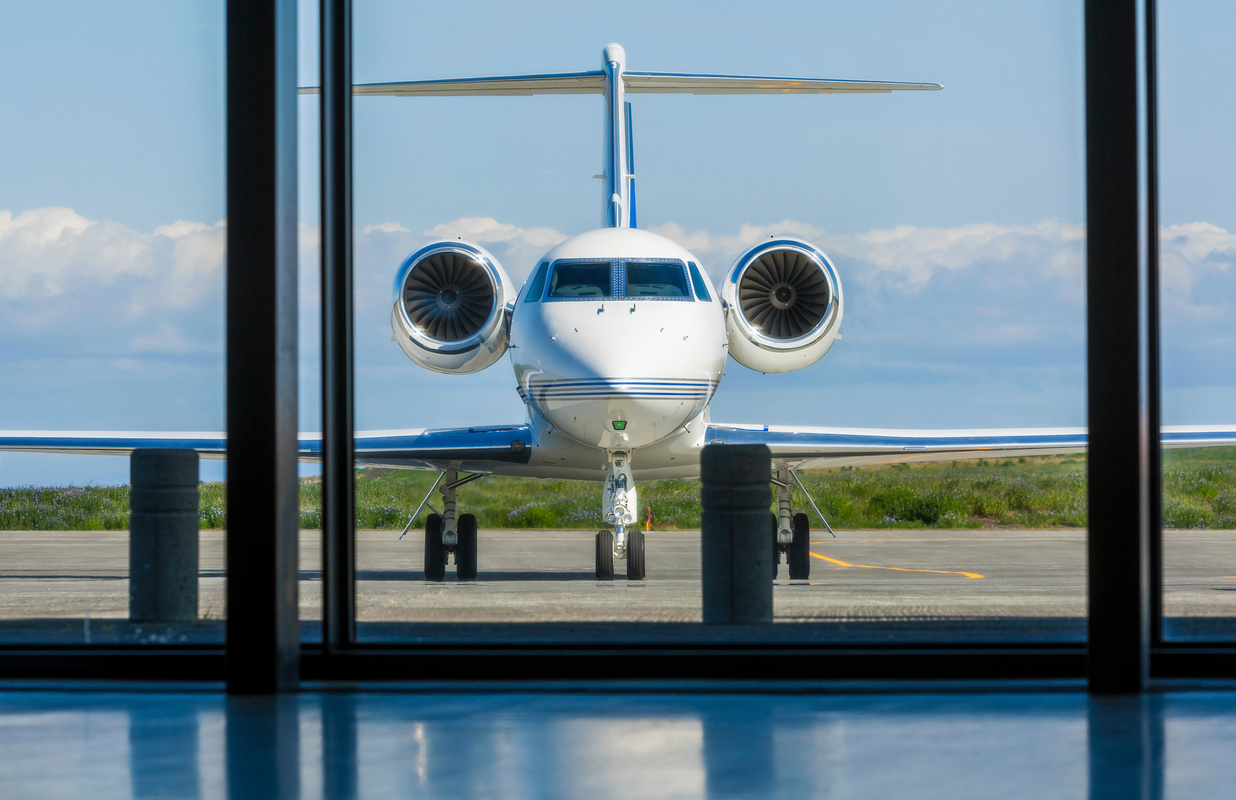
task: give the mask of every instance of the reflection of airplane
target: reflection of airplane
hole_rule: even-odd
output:
[[[528,419],[522,425],[358,433],[354,448],[359,463],[438,470],[444,512],[427,518],[424,567],[429,580],[443,580],[450,552],[462,581],[477,576],[476,517],[456,512],[457,489],[482,473],[604,481],[602,518],[613,528],[596,534],[597,579],[613,579],[615,558],[626,560],[628,579],[645,575],[644,535],[637,528],[636,478],[697,477],[700,449],[707,443],[765,443],[771,450],[779,503],[769,534],[777,562],[785,552],[791,578],[807,578],[810,566],[808,516],[791,512],[791,494],[800,468],[965,458],[1012,453],[1027,455],[1077,452],[1085,449],[1085,429],[914,431],[713,424],[707,410],[728,356],[761,373],[804,369],[819,360],[839,337],[844,301],[839,275],[827,256],[806,241],[786,237],[762,242],[738,257],[718,294],[689,251],[664,238],[636,228],[632,134],[626,92],[721,94],[873,92],[941,89],[940,85],[665,73],[627,72],[623,48],[611,44],[604,49],[601,71],[361,85],[356,95],[460,95],[603,94],[607,112],[604,212],[608,227],[572,237],[544,255],[518,292],[498,263],[485,249],[459,240],[433,243],[408,256],[396,274],[391,321],[397,343],[416,364],[443,373],[471,373],[490,366],[509,350]],[[222,458],[225,446],[221,434],[0,433],[0,450],[120,453],[140,447],[184,447]],[[1164,429],[1164,443],[1172,447],[1236,443],[1236,427]],[[320,437],[302,437],[301,457],[312,461],[320,451]]]

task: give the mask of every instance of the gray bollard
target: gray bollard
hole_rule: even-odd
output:
[[[773,610],[770,508],[772,498],[770,489],[771,457],[766,445],[708,445],[702,450],[701,461],[703,622],[707,624],[750,624],[771,623]]]
[[[199,526],[198,455],[193,450],[143,449],[131,454],[129,613],[132,621],[189,621],[198,619]]]

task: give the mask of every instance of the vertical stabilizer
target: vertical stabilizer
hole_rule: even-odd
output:
[[[626,184],[628,192],[629,212],[629,225],[632,229],[637,227],[635,180],[635,169],[633,151],[633,128],[631,104],[628,100],[625,104],[626,154],[626,166],[628,173]]]
[[[625,52],[620,45],[611,43],[603,49],[604,90],[606,102],[607,118],[606,122],[605,217],[608,226],[619,228],[630,227],[631,213],[630,179],[627,112],[628,106],[625,100],[625,84],[623,76],[625,68]]]

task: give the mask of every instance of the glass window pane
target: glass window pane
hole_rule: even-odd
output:
[[[560,263],[553,266],[548,297],[553,298],[608,297],[611,293],[611,265],[607,263]]]
[[[1171,426],[1192,426],[1192,430],[1213,430],[1230,440],[1236,437],[1222,431],[1236,423],[1236,247],[1236,193],[1236,157],[1230,144],[1236,129],[1236,113],[1229,102],[1214,102],[1236,78],[1230,43],[1236,32],[1236,9],[1224,4],[1171,1],[1157,4],[1159,63],[1159,210],[1162,421],[1171,436]],[[1236,446],[1183,449],[1167,448],[1163,450],[1163,632],[1168,639],[1234,639],[1236,631]]]
[[[686,278],[681,264],[627,261],[624,266],[625,276],[625,296],[630,297],[690,297],[686,284]]]
[[[224,424],[225,76],[224,3],[220,0],[168,4],[38,4],[7,8],[0,32],[0,70],[9,77],[0,91],[7,124],[0,126],[0,142],[9,156],[0,177],[0,422],[4,447],[36,447],[61,430],[63,453],[0,453],[0,642],[167,644],[222,641],[224,620],[225,464],[209,456],[182,474],[199,504],[184,508],[184,528],[151,530],[129,514],[142,501],[130,488],[129,446],[150,446],[156,436],[166,448],[220,451]],[[176,592],[154,595],[154,581],[178,580]],[[79,455],[80,450],[120,451],[120,455]]]
[[[546,274],[548,270],[548,264],[542,263],[538,268],[533,278],[530,283],[524,298],[525,302],[537,302],[541,299],[544,289]]]
[[[590,181],[605,146],[602,94],[362,96],[355,103],[357,271],[357,361],[358,444],[358,601],[361,639],[545,637],[590,640],[702,637],[698,451],[711,440],[769,442],[778,455],[768,537],[777,537],[779,573],[772,587],[777,635],[827,639],[1085,639],[1085,461],[1078,442],[1085,419],[1082,4],[1064,1],[994,9],[887,2],[849,6],[840,16],[806,2],[783,6],[796,25],[773,24],[758,4],[684,6],[673,13],[710,22],[707,40],[666,39],[665,9],[630,10],[625,69],[683,74],[842,77],[944,84],[876,94],[710,96],[631,92],[633,148],[639,149],[639,231],[595,233],[614,207],[611,180]],[[499,11],[501,25],[477,30],[467,13],[445,9],[434,27],[399,7],[361,5],[354,21],[357,82],[377,83],[494,75],[596,73],[603,55],[580,59],[578,47],[604,19],[602,11],[546,21]],[[619,292],[646,297],[710,297],[717,286],[725,299],[642,312],[630,304],[526,304],[511,318],[510,335],[459,356],[391,345],[389,280],[406,255],[437,239],[471,242],[500,261],[513,294],[548,259],[547,299],[613,297],[611,264],[623,264]],[[759,261],[741,292],[762,317],[741,330],[742,302],[727,296],[732,269]],[[672,275],[662,265],[681,258],[706,275]],[[449,46],[453,30],[469,32],[469,49]],[[524,34],[546,44],[530,50],[509,46]],[[631,559],[643,536],[644,575]]]
[[[701,274],[697,265],[693,261],[689,265],[692,282],[697,298],[702,301],[707,302],[711,302],[711,296],[706,281]]]

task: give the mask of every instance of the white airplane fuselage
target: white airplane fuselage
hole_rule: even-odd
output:
[[[535,448],[543,467],[556,466],[564,477],[581,469],[602,478],[609,453],[640,451],[630,459],[641,474],[692,474],[698,467],[698,451],[706,424],[706,409],[722,375],[727,355],[725,316],[718,293],[690,252],[662,236],[632,228],[607,228],[572,237],[546,253],[521,292],[511,315],[510,356],[518,386],[537,432]],[[606,291],[586,285],[551,285],[553,275],[576,265],[610,272],[611,288]],[[632,284],[632,272],[653,264],[671,277],[679,269],[685,294],[669,285]]]

